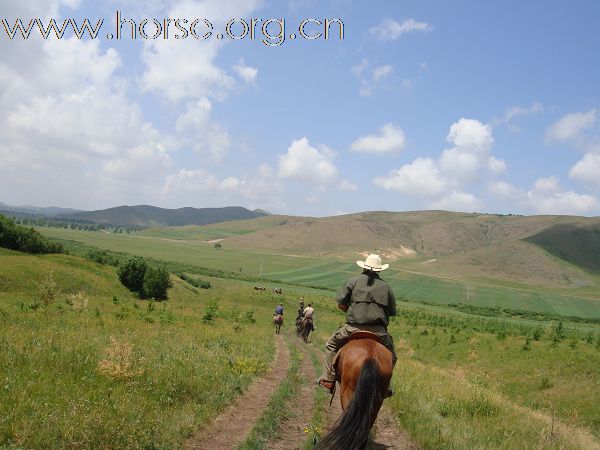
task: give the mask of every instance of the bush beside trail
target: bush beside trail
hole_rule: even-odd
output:
[[[63,253],[63,247],[59,244],[51,241],[32,228],[27,228],[17,224],[12,219],[0,214],[0,247],[32,254],[59,253]]]

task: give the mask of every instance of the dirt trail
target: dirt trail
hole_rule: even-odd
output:
[[[298,340],[295,346],[303,353],[303,359],[299,371],[301,379],[307,381],[300,389],[298,394],[287,407],[294,412],[293,416],[286,420],[281,424],[277,439],[267,445],[267,449],[272,450],[295,450],[301,448],[307,436],[304,431],[310,424],[312,417],[315,401],[314,395],[315,389],[314,381],[315,376],[309,352],[306,347],[306,345]]]
[[[234,449],[244,441],[267,405],[270,398],[286,375],[289,367],[290,359],[289,350],[283,341],[282,335],[276,335],[276,352],[273,365],[269,373],[263,378],[255,380],[246,392],[231,405],[210,425],[202,429],[185,443],[185,448],[189,450],[220,449],[218,450]]]

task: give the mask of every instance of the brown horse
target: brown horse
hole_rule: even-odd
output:
[[[376,419],[392,376],[392,353],[378,341],[377,336],[367,332],[357,332],[352,335],[351,339],[338,353],[336,369],[340,388],[340,396],[343,413],[330,431],[317,445],[316,449],[362,449],[366,447],[368,435]]]
[[[275,326],[275,330],[276,334],[280,334],[280,330],[283,323],[283,315],[279,314],[276,314],[273,318],[273,322]]]
[[[300,336],[305,343],[308,343],[308,338],[310,334],[314,329],[314,325],[313,320],[311,317],[307,317],[303,319],[302,320],[300,325],[301,329]]]

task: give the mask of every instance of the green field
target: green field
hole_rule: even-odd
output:
[[[330,259],[325,260],[314,257],[264,253],[224,248],[216,249],[210,244],[200,241],[188,241],[168,240],[146,236],[114,234],[49,228],[40,228],[43,234],[50,237],[77,241],[104,249],[129,253],[159,259],[233,272],[249,276],[265,278],[333,289],[337,289],[348,276],[356,272],[356,265],[352,262]],[[588,290],[578,296],[576,289],[553,290],[503,282],[499,282],[495,286],[491,280],[472,281],[458,281],[430,275],[412,273],[412,265],[407,265],[408,272],[401,267],[386,271],[385,276],[398,296],[408,301],[431,303],[443,305],[458,303],[486,308],[495,307],[549,314],[595,319],[600,318],[600,300],[590,299]]]
[[[273,356],[273,337],[270,321],[274,305],[282,301],[287,311],[295,311],[299,295],[316,306],[316,328],[309,351],[316,355],[344,317],[332,301],[332,292],[283,283],[284,296],[255,292],[250,281],[201,277],[211,282],[212,289],[196,289],[176,277],[167,302],[157,303],[137,300],[117,282],[116,268],[65,255],[32,256],[0,249],[0,446],[11,448],[181,448],[189,436],[206,425],[249,385],[251,378],[263,375]],[[524,323],[453,314],[442,310],[399,302],[399,316],[389,325],[400,357],[393,381],[397,395],[388,403],[396,419],[422,448],[596,448],[600,437],[600,332]],[[262,448],[285,416],[282,408],[269,407],[256,427],[251,448]],[[276,393],[287,403],[298,391],[290,387],[307,381],[294,378],[297,353],[292,352],[292,368]],[[47,304],[40,300],[40,285],[51,274],[56,283],[57,293]],[[352,273],[353,265],[328,262],[314,268],[314,275],[339,267]],[[287,272],[303,277],[301,267]],[[317,415],[313,427],[318,430],[322,417]],[[294,332],[285,325],[288,342]],[[84,233],[95,239],[106,238],[94,233]],[[346,276],[344,270],[337,270],[336,277]]]

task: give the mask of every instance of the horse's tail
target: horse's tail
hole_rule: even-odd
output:
[[[370,430],[378,412],[377,404],[381,402],[379,365],[375,359],[370,359],[365,362],[361,370],[353,397],[349,404],[331,430],[317,445],[316,449],[343,449],[354,450],[364,448]]]

